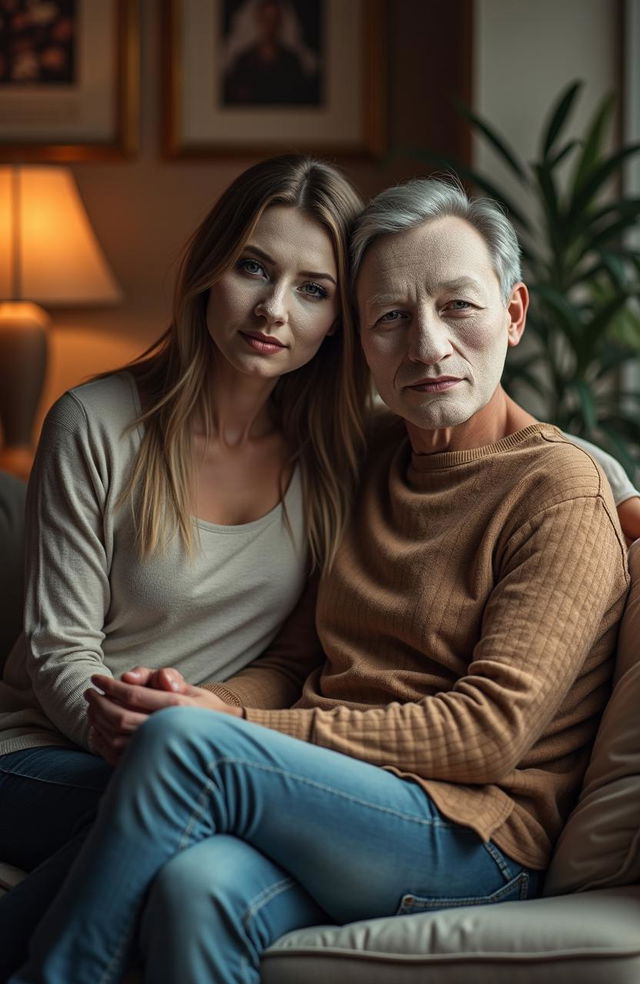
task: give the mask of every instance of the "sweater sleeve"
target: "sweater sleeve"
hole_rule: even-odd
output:
[[[264,653],[239,673],[222,683],[206,683],[204,688],[213,692],[226,702],[233,705],[257,708],[285,708],[291,706],[300,696],[304,682],[313,669],[323,660],[323,654],[315,627],[315,610],[317,591],[317,578],[313,577],[309,581],[293,612],[289,615],[279,633]]]
[[[72,394],[66,394],[52,408],[44,425],[29,485],[27,504],[25,630],[27,667],[34,693],[46,715],[61,733],[78,745],[88,748],[88,723],[83,693],[90,685],[90,676],[96,672],[111,675],[103,660],[103,627],[110,600],[110,586],[102,530],[106,480],[91,446],[84,409]]]
[[[605,502],[599,495],[578,497],[550,505],[520,526],[507,543],[500,561],[495,586],[485,607],[481,634],[466,673],[449,691],[424,696],[423,700],[362,709],[339,706],[331,709],[247,710],[246,715],[250,720],[381,766],[390,766],[426,778],[472,784],[496,783],[510,773],[543,732],[603,631],[607,613],[620,612],[628,581],[624,547]],[[615,631],[615,615],[609,627]]]

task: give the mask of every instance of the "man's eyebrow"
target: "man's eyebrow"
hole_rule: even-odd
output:
[[[477,280],[471,277],[461,277],[448,281],[444,281],[433,286],[437,288],[451,290],[457,290],[469,288],[474,288],[478,289],[482,286]],[[429,293],[433,293],[434,287],[429,288]]]
[[[300,275],[312,279],[329,281],[337,286],[335,278],[328,273],[316,271],[299,270]],[[266,252],[259,247],[251,243],[247,243],[244,248],[269,263],[275,264],[274,259]]]
[[[388,294],[373,294],[366,296],[363,300],[363,305],[367,307],[384,307],[393,304],[401,303],[399,300],[400,294]]]

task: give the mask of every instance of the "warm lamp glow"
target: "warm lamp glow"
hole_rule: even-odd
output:
[[[91,227],[71,174],[67,169],[54,167],[2,167],[0,171],[0,422],[1,428],[0,466],[26,478],[30,467],[33,426],[46,371],[48,314],[36,302],[49,306],[98,305],[117,302],[121,295]]]
[[[0,293],[2,299],[35,301],[47,305],[66,306],[117,302],[121,295],[91,227],[72,176],[68,169],[49,167],[6,167],[0,169]]]

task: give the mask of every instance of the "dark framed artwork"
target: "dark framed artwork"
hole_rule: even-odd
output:
[[[296,150],[344,156],[376,155],[385,149],[386,119],[386,50],[383,42],[385,0],[169,0],[165,0],[162,27],[164,44],[163,149],[168,157],[183,158],[266,154]]]
[[[139,33],[137,0],[37,0],[0,0],[0,161],[72,161],[129,157],[136,148],[138,109],[138,67]]]

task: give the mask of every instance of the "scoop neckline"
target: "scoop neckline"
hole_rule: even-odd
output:
[[[262,516],[243,524],[220,524],[211,522],[193,514],[190,518],[193,525],[200,529],[210,532],[228,534],[248,533],[267,525],[280,515],[288,499],[293,493],[294,482],[298,482],[299,468],[297,464],[292,473],[283,498],[270,510]],[[142,405],[136,381],[132,373],[128,370],[123,370],[123,374],[128,378],[131,389],[137,417],[142,414]],[[138,427],[141,438],[145,427],[140,423]]]

